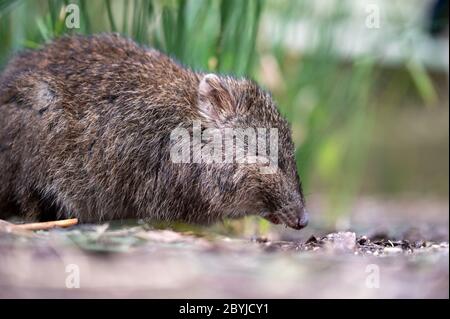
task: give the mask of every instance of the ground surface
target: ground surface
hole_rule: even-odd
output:
[[[353,298],[418,298],[429,297],[448,298],[449,274],[448,217],[439,213],[431,219],[433,209],[428,207],[430,222],[417,225],[410,219],[403,218],[403,223],[390,225],[384,229],[372,222],[370,227],[357,227],[345,232],[332,231],[313,225],[303,232],[290,231],[280,227],[273,228],[264,236],[232,235],[209,228],[192,230],[175,227],[176,231],[156,228],[150,225],[134,221],[120,224],[80,225],[66,229],[54,229],[49,231],[23,232],[12,231],[4,224],[0,224],[0,297],[79,297],[198,298],[234,297],[253,298]],[[67,288],[76,285],[78,273],[80,288]],[[438,209],[448,209],[448,203]],[[389,212],[384,205],[382,211]]]

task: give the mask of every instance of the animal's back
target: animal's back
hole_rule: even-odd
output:
[[[53,214],[75,211],[87,220],[94,214],[98,216],[120,213],[121,217],[134,214],[140,204],[126,198],[127,194],[138,194],[144,191],[134,182],[140,173],[154,174],[163,159],[165,140],[176,125],[183,122],[190,111],[188,106],[196,102],[190,91],[196,91],[196,76],[156,50],[142,48],[131,41],[112,34],[88,37],[75,36],[61,38],[39,50],[22,53],[10,62],[0,78],[0,151],[0,202],[10,210],[11,204],[18,204],[19,212],[32,218],[44,209],[53,208]],[[166,101],[169,96],[172,102],[168,106]]]

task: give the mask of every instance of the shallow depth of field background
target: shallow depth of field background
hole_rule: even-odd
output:
[[[120,32],[143,44],[159,48],[192,68],[252,77],[272,93],[281,111],[292,124],[298,166],[311,215],[309,226],[301,231],[289,230],[254,217],[202,227],[192,225],[147,223],[140,221],[120,221],[27,233],[14,233],[0,220],[0,298],[72,298],[76,297],[195,298],[448,298],[449,179],[448,0],[126,0],[0,0],[0,71],[12,54],[25,48],[33,49],[66,33]],[[80,29],[68,29],[65,22],[67,7],[75,3],[80,10]],[[79,270],[81,289],[67,289],[67,277],[73,267]],[[379,275],[379,286],[371,287],[371,275]]]
[[[249,76],[271,91],[282,112],[292,124],[298,167],[313,215],[312,222],[326,225],[348,227],[356,214],[362,218],[382,219],[384,215],[397,215],[410,221],[448,213],[449,157],[448,81],[448,1],[397,0],[371,1],[347,0],[296,1],[186,0],[129,1],[113,0],[98,1],[40,0],[0,0],[0,68],[13,53],[24,48],[35,48],[65,33],[92,33],[114,31],[130,36],[138,42],[161,49],[188,66],[199,69]],[[76,3],[80,9],[80,29],[68,29],[65,23],[66,5]],[[433,7],[439,2],[444,6],[433,15]],[[260,227],[267,228],[267,224],[260,222]]]

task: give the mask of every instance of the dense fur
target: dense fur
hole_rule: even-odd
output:
[[[132,41],[116,35],[98,35],[89,37],[73,36],[58,39],[39,50],[24,52],[10,61],[0,78],[0,218],[14,213],[33,219],[77,216],[83,221],[95,221],[132,217],[205,223],[212,222],[223,217],[238,217],[248,214],[257,214],[277,223],[283,222],[296,229],[305,226],[304,202],[294,160],[294,150],[287,123],[280,115],[270,96],[250,80],[192,72],[158,51],[140,47]],[[193,119],[211,127],[276,127],[279,131],[279,170],[274,174],[260,174],[257,165],[219,164],[175,164],[170,161],[170,132],[177,127],[191,128]]]

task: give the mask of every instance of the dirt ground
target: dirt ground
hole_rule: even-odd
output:
[[[267,298],[449,298],[449,284],[448,202],[435,202],[398,203],[365,200],[356,204],[349,220],[339,222],[334,229],[322,226],[319,215],[313,219],[313,224],[303,231],[295,232],[276,225],[265,235],[249,235],[245,231],[237,235],[216,227],[191,229],[180,227],[161,229],[139,221],[93,225],[79,225],[66,229],[54,229],[47,231],[25,232],[12,231],[6,224],[0,222],[0,297],[91,298]],[[428,212],[425,220],[411,218],[420,208]],[[401,208],[403,213],[391,214]]]

